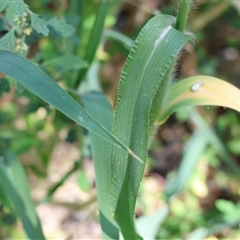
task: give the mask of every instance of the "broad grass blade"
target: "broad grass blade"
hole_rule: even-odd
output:
[[[193,36],[186,35],[172,27],[175,21],[174,17],[167,15],[160,15],[153,18],[144,26],[136,40],[131,50],[124,68],[119,87],[118,96],[114,118],[113,133],[125,144],[134,149],[141,158],[145,160],[147,155],[148,136],[149,126],[149,119],[151,104],[156,92],[164,81],[165,75],[174,62],[178,54],[182,48]],[[111,201],[114,217],[118,224],[125,239],[142,239],[135,230],[134,215],[134,210],[138,191],[144,168],[144,165],[139,164],[126,154],[119,147],[112,146],[111,151]]]
[[[45,239],[41,227],[38,217],[36,213],[35,208],[30,196],[30,191],[24,171],[21,165],[14,155],[9,151],[4,149],[0,149],[0,183],[6,194],[11,201],[15,209],[23,224],[24,229],[26,234],[29,239]]]
[[[96,177],[96,184],[98,195],[98,204],[99,208],[100,220],[102,231],[102,235],[103,239],[119,239],[119,230],[116,223],[113,218],[110,206],[110,177],[111,165],[109,153],[110,151],[110,143],[104,140],[100,137],[93,133],[90,133],[91,145],[92,152]],[[112,109],[105,95],[99,92],[92,92],[81,95],[81,96],[85,109],[99,122],[103,125],[106,129],[111,130],[112,127],[113,115]]]
[[[0,51],[0,71],[8,75],[13,78],[25,87],[36,95],[41,98],[48,103],[82,126],[98,135],[107,141],[118,145],[125,149],[137,159],[141,161],[132,151],[116,138],[103,126],[99,123],[83,108],[52,79],[48,76],[35,65],[25,58],[17,54],[11,52],[5,51]]]

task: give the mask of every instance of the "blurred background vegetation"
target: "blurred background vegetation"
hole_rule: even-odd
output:
[[[164,205],[165,198],[163,192],[168,181],[181,164],[187,164],[190,172],[182,172],[188,181],[183,191],[172,201],[170,213],[159,228],[158,239],[240,239],[240,117],[238,112],[218,107],[199,107],[195,109],[182,109],[172,116],[158,131],[151,144],[148,165],[141,187],[136,213],[137,217],[154,213]],[[45,235],[50,239],[65,239],[102,238],[98,220],[94,176],[88,133],[74,122],[22,87],[6,76],[0,75],[0,147],[9,148],[18,157],[25,169],[31,188],[31,195],[35,202]],[[177,1],[165,0],[131,1],[112,1],[106,18],[104,32],[94,60],[89,67],[85,61],[89,38],[99,6],[99,1],[78,1],[56,0],[40,1],[25,1],[33,12],[41,15],[46,19],[56,16],[63,19],[77,30],[70,38],[45,37],[34,32],[26,40],[29,46],[28,57],[39,65],[42,69],[62,86],[70,91],[75,88],[78,79],[88,70],[86,76],[80,86],[80,91],[103,89],[113,106],[116,100],[118,81],[131,44],[146,21],[155,14],[164,13],[175,15],[178,8]],[[226,80],[240,88],[240,4],[236,1],[212,1],[203,0],[194,2],[187,29],[197,34],[194,46],[188,44],[182,53],[173,78],[179,79],[198,74],[215,76]],[[0,239],[24,239],[24,232],[14,210],[0,189]],[[205,130],[209,133],[198,139],[197,133],[201,130]],[[0,28],[2,37],[6,33],[2,24]],[[195,156],[193,152],[200,152],[200,156]],[[209,144],[209,138],[213,139]]]

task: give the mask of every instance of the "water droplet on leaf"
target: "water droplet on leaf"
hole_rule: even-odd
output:
[[[197,82],[199,83],[195,83],[191,88],[192,91],[194,92],[199,90],[200,88],[204,83],[205,82]]]
[[[78,118],[81,123],[85,122],[84,121],[84,118],[82,116],[78,116],[80,117]]]

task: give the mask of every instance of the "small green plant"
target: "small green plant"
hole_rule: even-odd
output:
[[[103,25],[109,1],[102,1],[90,37],[87,49],[82,60],[77,58],[82,65],[73,78],[69,87],[78,96],[72,97],[52,79],[38,67],[21,55],[27,55],[28,48],[26,42],[26,38],[34,29],[38,34],[58,36],[70,36],[73,32],[73,28],[61,20],[53,18],[48,21],[29,10],[28,6],[22,1],[16,2],[0,2],[0,9],[10,13],[17,18],[8,17],[4,20],[13,22],[6,25],[7,32],[0,40],[0,71],[14,79],[37,96],[57,109],[83,127],[89,130],[92,153],[95,169],[99,211],[103,239],[119,239],[121,232],[123,239],[143,239],[139,225],[135,221],[135,207],[148,153],[149,135],[175,111],[183,106],[208,105],[218,105],[234,109],[240,112],[240,90],[225,81],[209,76],[195,76],[173,83],[172,77],[180,52],[188,42],[194,41],[195,36],[185,30],[189,12],[191,5],[191,1],[180,1],[180,6],[177,17],[160,14],[150,19],[141,30],[131,49],[124,67],[119,85],[117,103],[113,113],[110,105],[105,95],[100,92],[86,92],[80,95],[76,90],[86,76],[87,71],[93,60],[102,35]],[[22,167],[4,143],[0,147],[0,184],[3,190],[3,195],[10,199],[23,223],[26,234],[30,239],[44,239],[40,224],[29,195],[28,185]],[[167,185],[165,191],[167,202],[156,219],[154,227],[158,226],[169,213],[169,205],[175,195],[181,191],[195,164],[184,163],[180,168],[177,174]],[[200,149],[206,146],[205,137],[207,133],[214,140],[213,134],[205,129],[201,129],[200,134],[196,134],[189,145],[189,149],[200,141]],[[64,66],[67,57],[65,56],[54,61],[50,61],[44,66],[53,64]],[[188,151],[194,158],[198,158],[201,150],[193,152]],[[67,55],[73,62],[77,59]],[[73,2],[74,7],[79,7],[78,3]],[[72,49],[76,48],[72,44]]]
[[[28,5],[25,4],[23,0],[15,2],[9,1],[2,1],[0,4],[0,13],[4,10],[6,11],[6,15],[1,18],[4,23],[5,23],[4,28],[7,32],[0,40],[0,49],[3,50],[13,51],[17,52],[22,55],[26,56],[28,52],[28,46],[26,43],[27,39],[25,39],[35,31],[35,34],[41,34],[44,36],[50,36],[55,38],[60,37],[68,37],[72,35],[74,31],[73,27],[65,23],[65,21],[57,19],[56,17],[52,18],[47,21],[43,19],[40,15],[36,14],[29,9]]]

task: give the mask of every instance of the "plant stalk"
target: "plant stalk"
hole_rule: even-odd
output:
[[[192,1],[193,0],[180,0],[180,6],[178,14],[176,21],[175,28],[182,32],[185,30],[186,25],[188,18],[189,13]]]

